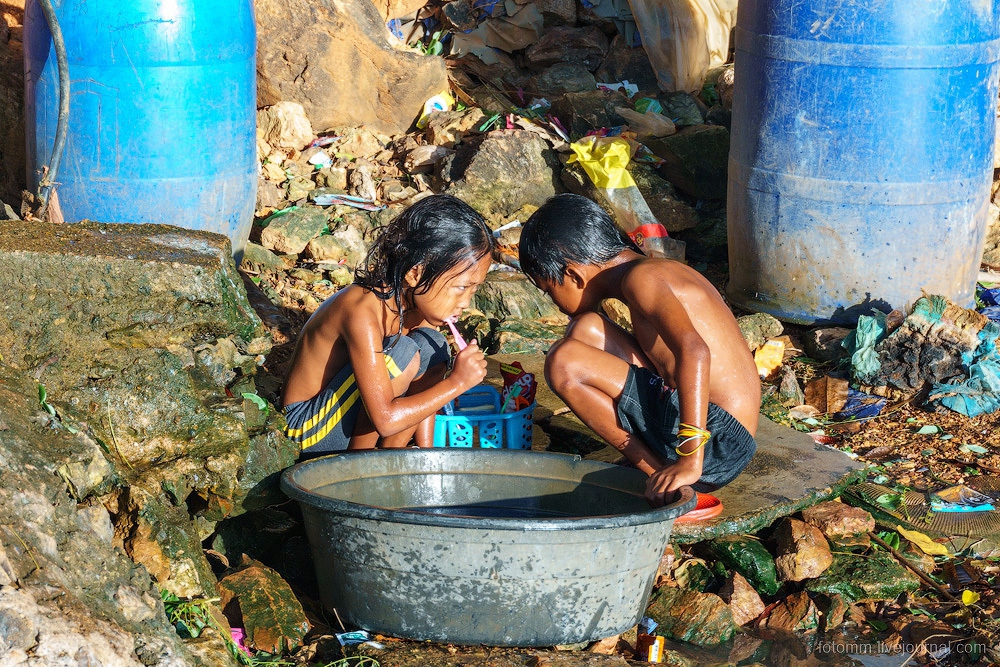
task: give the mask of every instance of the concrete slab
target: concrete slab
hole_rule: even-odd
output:
[[[770,421],[762,416],[757,435],[758,450],[747,469],[736,480],[714,494],[723,502],[724,510],[718,517],[692,524],[675,524],[671,539],[674,543],[685,544],[732,534],[753,533],[780,518],[827,499],[838,497],[843,488],[864,478],[864,466],[838,450],[817,443],[808,435]],[[549,436],[544,442],[536,438],[532,449],[578,453],[586,458],[614,462],[621,460],[619,452],[603,442],[564,405],[543,380],[544,355],[497,355],[490,358],[487,382],[500,386],[499,364],[518,360],[526,371],[534,373],[539,382],[534,420]]]

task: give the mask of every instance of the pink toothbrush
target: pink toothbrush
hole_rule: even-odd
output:
[[[459,351],[464,350],[467,346],[467,344],[463,337],[455,325],[455,317],[450,317],[445,320],[452,333]]]

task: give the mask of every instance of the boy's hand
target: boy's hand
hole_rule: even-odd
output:
[[[673,492],[683,486],[692,484],[698,481],[702,472],[702,466],[701,461],[690,461],[683,458],[658,470],[649,476],[646,486],[645,496],[653,507],[660,507],[673,499]]]
[[[477,385],[485,378],[487,366],[485,355],[478,346],[478,341],[472,339],[465,348],[456,355],[451,375],[464,391]]]

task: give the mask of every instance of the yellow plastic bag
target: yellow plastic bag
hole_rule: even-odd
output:
[[[771,339],[755,351],[754,355],[754,359],[759,375],[763,378],[769,377],[782,364],[784,355],[784,343],[779,340]]]
[[[578,163],[614,211],[616,220],[647,255],[655,257],[664,257],[683,261],[685,244],[669,237],[666,229],[652,213],[627,168],[635,148],[635,144],[621,137],[605,137],[587,136],[569,145],[573,153],[567,163]]]

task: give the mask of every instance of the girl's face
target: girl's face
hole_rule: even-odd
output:
[[[446,319],[453,317],[457,318],[470,304],[478,286],[483,283],[491,265],[491,259],[488,254],[474,263],[460,264],[451,271],[440,276],[431,284],[429,290],[421,294],[410,292],[410,302],[426,322],[433,326],[441,326]],[[406,280],[411,289],[417,285],[423,270],[422,265],[412,268],[406,275]]]

